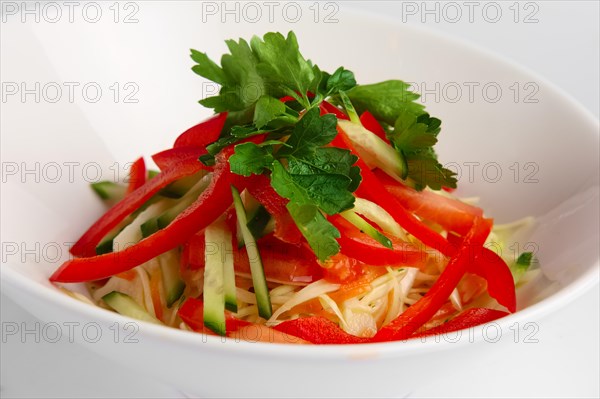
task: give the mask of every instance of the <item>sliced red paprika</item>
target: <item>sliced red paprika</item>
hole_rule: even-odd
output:
[[[469,328],[490,322],[509,315],[509,313],[497,310],[484,308],[472,308],[464,311],[447,322],[433,328],[415,334],[410,338],[424,337],[434,335],[444,334]]]
[[[295,101],[295,98],[291,96],[285,96],[278,99],[283,103],[289,102],[291,101]]]
[[[438,309],[442,307],[467,271],[470,265],[481,252],[482,246],[490,232],[492,223],[487,219],[477,218],[458,251],[450,260],[445,269],[424,296],[406,310],[397,318],[379,331],[374,338],[375,342],[407,339],[424,324],[435,315]]]
[[[324,317],[312,316],[314,317],[299,318],[282,322],[273,328],[283,333],[294,336],[315,344],[352,344],[367,343],[371,340],[368,338],[358,337],[345,332],[335,323]]]
[[[497,254],[488,248],[483,248],[482,252],[477,258],[473,265],[469,268],[469,272],[473,273],[483,278],[487,281],[487,289],[490,296],[498,301],[499,304],[506,307],[511,313],[516,311],[516,296],[514,279],[506,262]]]
[[[252,175],[248,181],[247,189],[254,198],[263,205],[275,221],[275,229],[274,233],[276,237],[285,242],[296,244],[302,242],[302,235],[288,211],[286,206],[289,201],[278,194],[273,188],[270,183],[270,178],[265,175]]]
[[[321,115],[331,113],[329,114],[334,114],[338,119],[349,120],[349,117],[338,108],[330,103],[323,101],[320,105],[320,107]]]
[[[496,299],[499,304],[506,307],[511,312],[516,312],[516,295],[514,281],[513,277],[508,265],[503,259],[490,249],[484,248],[475,262],[469,267],[469,272],[474,274],[485,280],[487,287],[487,291],[492,298]],[[458,235],[450,234],[448,236],[449,242],[456,246],[460,245],[461,239]]]
[[[364,111],[362,115],[360,116],[360,120],[363,126],[368,130],[375,134],[384,141],[389,144],[390,143],[386,135],[385,131],[381,125],[373,115],[368,111]]]
[[[420,267],[427,261],[427,253],[421,250],[413,244],[403,241],[393,236],[388,238],[392,241],[392,249],[385,247],[373,238],[362,232],[339,215],[335,215],[328,218],[332,223],[340,232],[342,236],[338,239],[341,253],[365,263],[369,265],[378,266],[387,266],[391,265]]]
[[[201,164],[201,167],[208,170],[212,170],[213,168],[207,167],[198,161],[199,157],[207,153],[206,148],[196,147],[178,147],[174,148],[168,149],[152,155],[152,158],[160,170],[167,170],[174,167],[183,162],[193,162],[195,161]]]
[[[230,186],[234,185],[240,190],[244,188],[244,182],[238,175],[232,174],[229,167],[228,158],[233,153],[233,148],[226,148],[217,157],[217,164],[210,184],[197,200],[180,214],[166,227],[122,251],[114,252],[88,258],[80,258],[67,261],[50,277],[50,281],[57,282],[81,282],[95,280],[111,276],[130,269],[182,244],[197,232],[211,223],[224,212],[232,204],[231,190]],[[149,181],[150,183],[159,178],[158,177]]]
[[[178,311],[179,317],[194,331],[212,335],[215,335],[210,329],[204,326],[203,307],[203,301],[195,298],[188,298]],[[229,334],[238,330],[241,328],[251,325],[252,323],[235,318],[230,312],[226,310],[225,315],[226,332]]]
[[[95,256],[95,249],[98,244],[105,236],[128,216],[136,210],[155,194],[172,182],[200,171],[204,167],[201,163],[195,159],[186,159],[179,162],[174,162],[171,168],[160,173],[154,178],[149,180],[143,185],[132,192],[110,209],[91,226],[79,239],[71,249],[71,253],[76,256],[83,257]]]
[[[146,180],[146,170],[145,163],[143,157],[140,157],[133,163],[130,169],[128,186],[126,194],[129,194],[145,184]]]
[[[439,195],[427,190],[417,191],[416,190],[396,181],[381,171],[375,171],[375,174],[387,191],[395,197],[408,211],[413,212],[420,217],[438,224],[447,230],[456,232],[462,235],[466,234],[469,230],[475,218],[483,216],[483,209],[469,205],[457,200]]]
[[[207,145],[212,143],[218,139],[223,128],[228,114],[227,112],[222,112],[224,113],[217,114],[202,122],[190,128],[180,135],[176,140],[173,147],[175,148],[184,147],[199,147],[204,149]]]

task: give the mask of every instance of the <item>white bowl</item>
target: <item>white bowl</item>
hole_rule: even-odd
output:
[[[87,186],[100,166],[104,178],[111,178],[117,169],[123,178],[126,163],[141,154],[149,155],[168,146],[179,132],[210,113],[194,103],[214,88],[189,71],[188,47],[195,47],[217,57],[226,50],[222,40],[290,28],[283,24],[222,24],[216,18],[200,24],[201,4],[187,3],[176,8],[146,1],[136,15],[138,24],[128,25],[102,20],[97,25],[76,20],[77,37],[69,25],[27,25],[10,18],[3,26],[3,81],[27,82],[29,88],[40,82],[39,103],[34,94],[10,96],[3,104],[2,133],[3,184],[2,189],[2,292],[47,323],[78,323],[74,337],[91,350],[162,379],[184,391],[213,397],[402,396],[429,381],[432,376],[448,367],[469,369],[477,360],[502,351],[502,345],[485,345],[497,339],[506,346],[508,328],[516,322],[535,321],[567,303],[598,283],[599,144],[598,121],[561,91],[529,72],[485,52],[427,31],[346,13],[341,25],[303,23],[294,26],[304,54],[329,71],[341,64],[354,71],[360,83],[395,78],[417,83],[419,89],[439,87],[437,102],[431,94],[424,100],[430,112],[444,121],[439,150],[441,161],[461,170],[459,195],[478,195],[487,214],[503,222],[531,215],[540,221],[533,236],[516,244],[525,249],[536,249],[543,275],[519,290],[519,311],[489,327],[478,327],[457,339],[437,341],[432,339],[356,346],[301,346],[233,342],[129,320],[118,315],[71,299],[46,281],[48,277],[68,256],[67,248],[104,210]],[[98,102],[91,101],[94,94],[80,92],[85,83],[103,90]],[[71,102],[64,82],[78,82]],[[53,104],[55,85],[63,86],[63,97]],[[126,94],[139,102],[123,102]],[[462,88],[462,98],[456,99],[457,87]],[[116,81],[121,93],[115,101]],[[469,97],[468,86],[476,88]],[[503,94],[495,100],[498,87]],[[515,101],[517,87],[521,96]]]

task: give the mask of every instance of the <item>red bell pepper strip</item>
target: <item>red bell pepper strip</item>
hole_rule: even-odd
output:
[[[284,103],[292,101],[296,101],[298,100],[294,97],[290,96],[284,96],[279,99],[280,102]],[[308,91],[306,94],[306,96],[310,99],[314,98],[315,96],[313,92]],[[296,93],[298,96],[302,96],[302,94],[300,91],[296,91]]]
[[[291,96],[285,96],[283,97],[279,98],[280,102],[284,103],[292,101],[295,101],[295,98]]]
[[[145,184],[146,178],[146,170],[145,163],[143,157],[140,157],[133,163],[130,169],[128,187],[126,193],[129,194]]]
[[[487,291],[492,298],[496,299],[499,304],[506,307],[511,312],[516,312],[516,295],[514,281],[512,274],[508,266],[504,260],[494,252],[485,247],[481,254],[471,266],[468,271],[484,279],[487,283]],[[460,245],[461,238],[453,234],[448,234],[448,241],[454,245]]]
[[[368,130],[375,134],[384,141],[389,144],[390,143],[383,128],[374,116],[368,111],[364,111],[362,115],[360,116],[360,120],[363,126]]]
[[[127,217],[141,206],[156,193],[169,184],[179,179],[196,173],[202,169],[203,165],[195,159],[187,159],[180,162],[174,162],[171,168],[160,173],[154,178],[149,180],[143,185],[128,195],[110,209],[83,234],[71,249],[71,253],[76,256],[83,257],[95,256],[95,249],[98,244],[107,234]]]
[[[198,231],[204,228],[211,223],[224,212],[232,204],[231,185],[235,185],[240,190],[244,189],[244,180],[230,171],[228,159],[233,152],[233,148],[229,147],[217,155],[217,164],[210,184],[197,200],[176,217],[168,226],[124,250],[87,258],[80,258],[67,261],[50,277],[50,281],[57,282],[80,282],[96,280],[114,275],[130,269],[184,243]],[[155,181],[158,177],[149,182]]]
[[[339,215],[329,216],[329,220],[340,232],[342,236],[338,239],[341,253],[365,263],[374,266],[403,265],[407,265],[419,267],[425,264],[427,257],[427,253],[421,250],[414,245],[394,237],[388,237],[392,242],[393,248],[391,249],[383,246],[373,238],[362,232]]]
[[[481,252],[482,246],[490,232],[492,223],[487,219],[477,218],[458,251],[451,259],[444,270],[430,289],[423,297],[405,311],[401,315],[379,331],[374,338],[376,342],[407,339],[424,324],[431,319],[448,299],[455,288],[467,271],[470,265]]]
[[[171,168],[176,167],[179,163],[183,162],[198,161],[198,158],[202,155],[207,154],[206,148],[194,147],[178,147],[174,148],[168,149],[152,155],[152,158],[158,167],[162,170],[167,170]],[[208,170],[212,170],[212,167],[208,167],[202,164],[201,163],[202,168]]]
[[[483,209],[469,205],[457,200],[439,195],[430,191],[424,190],[419,192],[396,181],[381,171],[374,172],[387,191],[403,204],[408,211],[413,212],[420,217],[427,220],[435,222],[447,230],[456,232],[462,235],[466,234],[469,230],[475,218],[483,216]]]
[[[203,309],[203,301],[195,298],[188,298],[177,312],[179,316],[193,331],[214,335],[210,330],[204,326]],[[225,315],[226,331],[228,335],[244,327],[251,325],[252,323],[235,318],[229,311],[225,311]]]
[[[212,117],[190,128],[180,135],[176,140],[173,147],[175,148],[184,147],[199,147],[205,149],[207,145],[212,143],[218,139],[223,128],[228,114],[227,112],[223,112]]]
[[[474,264],[468,271],[477,275],[483,278],[487,281],[487,289],[490,296],[498,301],[500,305],[504,306],[512,313],[516,311],[516,296],[514,279],[506,262],[497,254],[488,248],[484,248]]]
[[[460,330],[469,328],[496,320],[505,316],[509,315],[509,313],[497,310],[484,308],[472,308],[462,312],[447,322],[436,327],[415,334],[410,338],[424,337],[434,335],[444,334]]]
[[[328,114],[333,114],[339,119],[345,120],[349,120],[349,117],[338,108],[333,105],[332,104],[325,101],[323,101],[320,105],[320,106],[321,115]]]
[[[303,339],[314,344],[352,344],[367,343],[371,340],[368,338],[358,337],[345,332],[338,325],[326,318],[317,316],[301,318],[285,321],[272,328],[283,333]]]
[[[191,160],[197,160],[200,156],[208,153],[206,146],[199,145],[197,146],[180,146],[165,150],[155,154],[152,157],[154,161],[161,170],[170,168],[181,162],[187,162]],[[240,141],[238,144],[249,142],[260,143],[266,136],[266,134],[261,134]],[[202,164],[202,168],[206,170],[213,170],[213,168]]]
[[[276,237],[285,242],[295,244],[302,242],[302,235],[286,207],[288,200],[280,196],[273,188],[270,183],[270,179],[265,175],[252,175],[248,181],[247,189],[254,198],[263,205],[275,221],[275,228],[274,233]]]
[[[362,181],[356,192],[357,196],[368,199],[384,208],[404,229],[417,238],[426,245],[441,252],[443,255],[450,256],[455,252],[455,248],[442,236],[419,220],[414,215],[407,211],[403,205],[386,191],[384,186],[360,158],[358,159],[357,164],[361,170]],[[338,134],[331,144],[336,147],[349,149],[354,154],[358,156],[351,142],[343,130],[338,125]]]

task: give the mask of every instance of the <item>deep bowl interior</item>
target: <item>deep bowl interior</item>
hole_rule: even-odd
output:
[[[200,4],[186,3],[176,8],[146,1],[135,26],[81,24],[75,37],[65,25],[25,25],[9,21],[3,29],[1,70],[5,81],[26,82],[94,82],[104,90],[100,101],[24,101],[12,98],[3,104],[2,128],[2,163],[14,166],[14,173],[3,175],[2,220],[3,254],[2,276],[3,290],[11,295],[38,296],[51,308],[64,305],[64,296],[47,282],[48,275],[68,257],[68,247],[104,210],[87,185],[101,174],[103,178],[124,177],[126,163],[143,154],[147,156],[169,146],[179,132],[210,114],[195,102],[215,89],[189,70],[188,48],[198,48],[215,58],[225,51],[224,38],[246,37],[272,30],[289,31],[290,25],[220,24],[218,20],[198,23]],[[599,203],[598,122],[585,110],[546,82],[524,70],[481,51],[430,32],[367,17],[343,14],[340,24],[302,24],[294,25],[303,53],[329,71],[341,64],[355,72],[359,82],[373,82],[396,77],[414,83],[417,90],[427,93],[423,99],[431,113],[444,121],[438,149],[441,161],[459,172],[460,195],[480,197],[486,213],[501,223],[532,215],[539,221],[533,235],[517,240],[515,249],[535,249],[544,275],[521,289],[519,307],[548,311],[560,302],[552,298],[571,297],[598,280]],[[134,83],[127,90],[137,102],[114,101],[113,83]],[[92,320],[105,311],[76,307]],[[160,333],[167,340],[176,340],[181,332],[167,330]],[[402,353],[402,344],[389,344],[390,352]],[[334,43],[344,43],[361,51],[346,50]],[[522,91],[519,100],[515,96],[515,87]],[[31,309],[40,318],[40,310]]]

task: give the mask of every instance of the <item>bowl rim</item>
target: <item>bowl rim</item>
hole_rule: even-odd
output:
[[[228,338],[226,341],[221,337],[202,334],[136,320],[140,327],[140,342],[144,342],[144,335],[151,340],[172,340],[179,345],[193,347],[194,349],[225,353],[235,356],[256,355],[272,358],[287,358],[291,356],[299,360],[306,359],[338,360],[350,357],[362,357],[391,358],[451,349],[483,342],[484,329],[491,324],[495,324],[501,335],[506,334],[509,326],[536,321],[547,314],[557,310],[581,296],[598,284],[600,263],[596,262],[595,266],[559,291],[533,305],[490,323],[473,327],[473,340],[460,339],[456,342],[442,340],[436,341],[430,337],[424,340],[414,339],[377,343],[342,345],[302,345],[240,341]],[[9,268],[1,267],[2,283],[10,284],[11,288],[32,295],[35,289],[39,298],[62,308],[75,315],[90,319],[108,326],[117,322],[123,324],[134,320],[114,312],[75,299],[53,288],[32,281],[24,275]]]
[[[301,345],[237,341],[229,339],[224,343],[222,338],[135,320],[140,326],[140,337],[143,341],[145,335],[152,340],[171,340],[178,344],[193,347],[194,349],[225,353],[235,356],[255,355],[271,358],[293,358],[299,360],[339,360],[349,357],[363,356],[381,358],[390,358],[458,348],[470,343],[480,343],[485,325],[481,325],[474,328],[475,341],[471,342],[461,339],[457,342],[411,339],[412,340],[364,344],[342,345]],[[529,68],[479,45],[453,35],[443,33],[435,29],[411,23],[402,23],[388,15],[381,15],[365,10],[345,9],[343,12],[384,23],[391,29],[412,31],[419,35],[427,36],[438,42],[446,42],[501,64],[508,69],[535,79],[551,95],[561,99],[588,124],[595,125],[596,132],[600,138],[600,123],[594,114],[564,90]],[[109,325],[115,322],[131,322],[131,318],[76,300],[54,288],[36,282],[2,262],[0,269],[1,280],[13,289],[23,291],[25,295],[37,296],[41,299],[75,314]],[[598,258],[591,268],[555,293],[535,304],[493,322],[505,333],[508,327],[517,323],[536,321],[541,317],[565,306],[579,297],[598,284],[599,278],[600,262]]]

